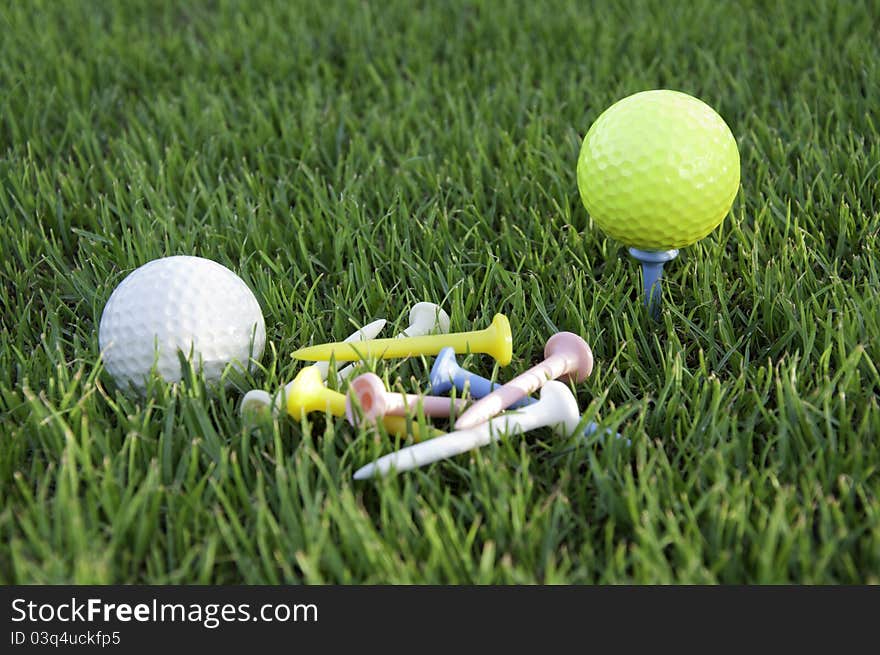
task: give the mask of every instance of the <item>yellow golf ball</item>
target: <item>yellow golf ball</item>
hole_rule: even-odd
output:
[[[583,203],[592,218],[605,233],[628,246],[645,250],[667,250],[689,245],[705,237],[721,223],[731,207],[740,182],[740,161],[736,141],[724,120],[708,105],[688,94],[667,90],[653,90],[634,94],[619,101],[602,113],[585,135],[577,166],[578,186]]]

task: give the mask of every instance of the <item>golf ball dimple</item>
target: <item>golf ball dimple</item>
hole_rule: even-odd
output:
[[[216,383],[229,363],[242,369],[262,356],[266,337],[264,318],[256,298],[244,282],[229,269],[211,260],[190,256],[172,256],[151,261],[132,272],[113,291],[103,311],[99,328],[99,344],[105,367],[120,387],[143,391],[154,362],[158,374],[168,382],[180,381],[182,375],[178,353],[180,349],[188,358],[191,352],[194,366],[201,369],[207,381]]]
[[[736,141],[723,119],[708,105],[685,93],[667,90],[653,90],[635,94],[618,101],[599,116],[584,138],[577,166],[577,180],[582,201],[593,220],[607,234],[628,246],[648,250],[667,250],[689,245],[705,237],[721,223],[731,207],[740,182],[740,161]]]

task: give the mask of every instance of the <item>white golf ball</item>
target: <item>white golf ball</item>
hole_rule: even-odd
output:
[[[151,261],[129,274],[112,293],[103,311],[99,328],[99,343],[105,367],[120,388],[145,389],[147,379],[155,363],[157,373],[168,382],[180,381],[182,375],[178,353],[180,349],[201,370],[208,381],[217,382],[226,367],[231,364],[241,370],[262,356],[266,338],[264,318],[257,300],[246,284],[229,269],[211,260],[190,256],[172,256]]]

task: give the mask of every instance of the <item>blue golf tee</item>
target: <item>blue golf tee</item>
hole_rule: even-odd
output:
[[[630,255],[640,262],[643,273],[644,302],[650,313],[655,319],[659,316],[661,296],[661,281],[664,264],[678,256],[680,250],[676,249],[661,251],[642,250],[635,248],[629,248]]]

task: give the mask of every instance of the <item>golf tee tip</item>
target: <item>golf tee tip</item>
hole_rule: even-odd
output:
[[[373,471],[375,467],[372,463],[362,467],[355,472],[353,476],[353,480],[361,480],[368,479],[373,477]]]

